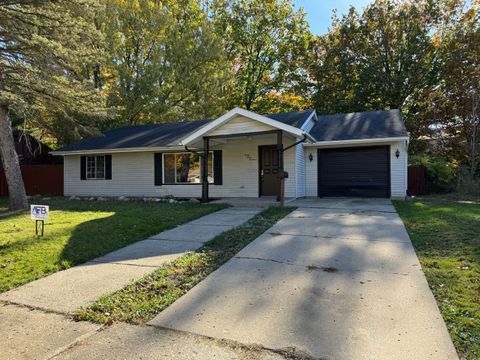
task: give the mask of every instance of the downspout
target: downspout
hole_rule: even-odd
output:
[[[296,146],[297,145],[303,143],[307,140],[307,136],[308,135],[304,134],[304,138],[287,147],[282,149],[282,152],[284,152],[289,149]]]
[[[196,151],[189,149],[188,146],[185,146],[185,150],[190,153],[193,153],[199,156],[203,156],[204,155]]]
[[[284,194],[284,185],[286,174],[283,167],[283,160],[284,152],[289,149],[293,147],[306,141],[307,140],[307,136],[305,133],[303,139],[300,140],[291,145],[286,147],[286,148],[279,149],[279,153],[282,153],[279,157],[279,164],[281,172],[280,175],[280,194],[279,198],[280,202],[280,207],[283,208],[284,206],[285,195]],[[280,137],[284,136],[283,135],[280,131]]]

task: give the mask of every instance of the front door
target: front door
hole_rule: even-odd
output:
[[[279,194],[280,184],[278,175],[279,175],[278,153],[276,145],[270,145],[266,146],[259,146],[259,166],[260,192],[260,196],[278,196]]]

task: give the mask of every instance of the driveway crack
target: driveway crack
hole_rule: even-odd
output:
[[[303,266],[287,261],[282,261],[273,259],[269,259],[257,257],[236,256],[235,256],[234,258],[239,259],[255,260],[271,262],[289,265],[298,266]]]

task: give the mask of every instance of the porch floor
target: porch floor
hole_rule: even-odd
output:
[[[271,206],[278,206],[279,202],[277,201],[275,196],[266,196],[258,198],[247,198],[241,197],[223,198],[214,200],[209,203],[216,204],[222,203],[230,205],[234,207],[252,207],[265,208]],[[285,204],[286,204],[294,200],[294,198],[285,198]]]

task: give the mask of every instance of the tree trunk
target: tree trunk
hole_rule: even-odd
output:
[[[0,105],[0,156],[2,160],[3,167],[8,186],[10,206],[10,210],[15,210],[26,209],[28,206],[25,189],[21,173],[18,156],[15,150],[15,146],[8,111],[8,107],[5,105]]]

